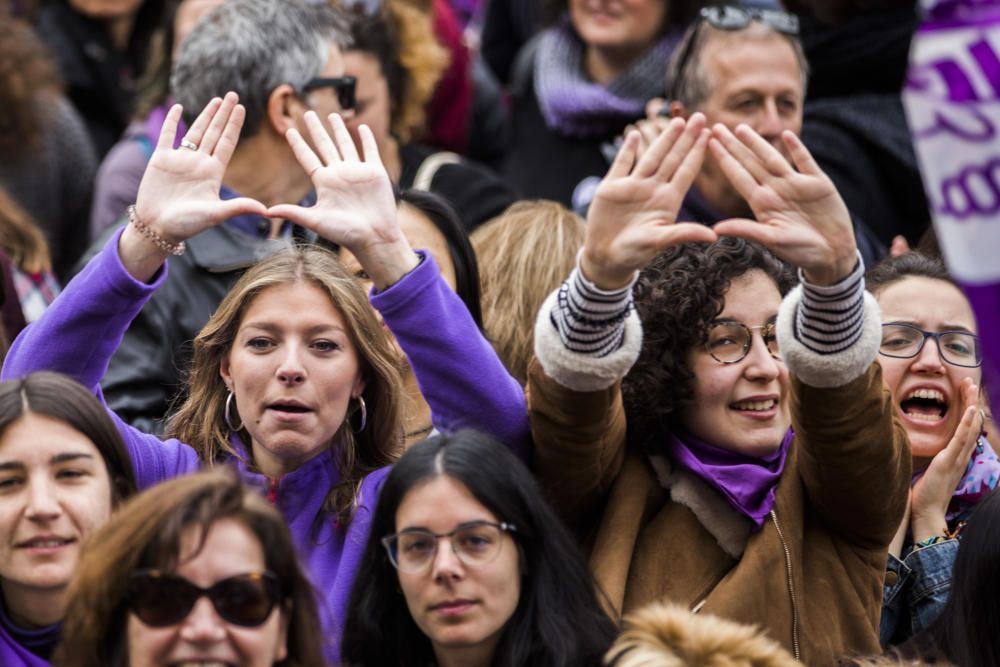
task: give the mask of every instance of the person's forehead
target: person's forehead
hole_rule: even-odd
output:
[[[799,89],[802,85],[802,71],[794,50],[789,40],[777,32],[768,30],[750,30],[728,31],[708,29],[707,40],[700,51],[700,57],[702,69],[713,85],[730,84],[745,80],[785,76],[790,84],[793,80]]]

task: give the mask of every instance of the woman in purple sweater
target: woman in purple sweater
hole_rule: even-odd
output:
[[[236,284],[196,340],[187,398],[173,417],[166,442],[137,431],[115,418],[129,449],[139,488],[208,465],[223,463],[237,467],[244,482],[265,492],[286,518],[307,571],[318,590],[328,658],[335,659],[346,604],[380,487],[400,442],[398,358],[362,292],[328,252],[313,248],[290,248],[256,265]],[[331,117],[333,135],[313,112],[306,114],[312,144],[292,129],[287,137],[304,169],[311,174],[318,201],[312,208],[284,205],[267,208],[251,199],[218,200],[220,181],[236,144],[244,113],[234,93],[213,100],[186,133],[179,149],[172,148],[181,108],[171,108],[128,224],[65,290],[44,316],[13,343],[3,377],[16,377],[40,368],[65,372],[99,393],[99,381],[127,326],[165,277],[167,253],[182,251],[182,241],[231,216],[248,213],[288,219],[353,252],[374,283],[371,302],[410,360],[439,431],[468,427],[486,431],[525,457],[528,429],[523,391],[503,367],[458,298],[442,280],[431,256],[413,251],[399,231],[391,186],[370,133],[365,129],[364,157],[359,156],[340,117]]]

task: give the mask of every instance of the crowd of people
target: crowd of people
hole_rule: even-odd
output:
[[[0,353],[0,665],[12,667],[272,667],[577,667],[1000,664],[995,583],[1000,582],[1000,460],[983,375],[984,349],[973,306],[940,257],[900,96],[919,11],[914,0],[708,3],[688,0],[5,0],[0,3]]]

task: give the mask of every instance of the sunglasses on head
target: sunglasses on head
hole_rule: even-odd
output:
[[[735,31],[745,29],[756,19],[776,31],[791,36],[797,36],[799,32],[799,20],[797,16],[778,10],[753,7],[744,7],[728,5],[715,5],[702,8],[690,35],[684,44],[683,49],[679,56],[675,79],[671,85],[670,97],[677,100],[679,83],[683,78],[694,50],[696,41],[700,38],[701,26],[706,23],[719,30]]]
[[[341,77],[317,77],[312,79],[303,86],[302,92],[307,93],[313,90],[326,87],[330,87],[334,88],[338,98],[338,103],[343,111],[354,109],[356,102],[356,77],[352,76],[343,76]]]
[[[166,574],[156,570],[144,569],[132,573],[129,578],[128,607],[145,625],[152,627],[164,627],[177,624],[187,617],[199,598],[207,595],[220,618],[231,624],[246,627],[259,626],[266,621],[280,598],[280,586],[275,575],[269,572],[255,572],[230,577],[219,581],[208,588],[202,588],[182,577]]]

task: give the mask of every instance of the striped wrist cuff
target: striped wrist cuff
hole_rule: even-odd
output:
[[[800,268],[799,276],[802,287],[802,297],[795,319],[795,338],[812,352],[825,355],[839,353],[853,346],[861,338],[864,321],[864,266],[859,254],[854,270],[842,280],[832,286],[821,286],[808,284]]]
[[[632,288],[638,276],[627,286],[619,290],[607,291],[600,289],[584,278],[578,266],[559,289],[551,315],[551,320],[566,348],[577,353],[601,357],[611,354],[621,347],[625,329],[625,320],[633,307]]]

